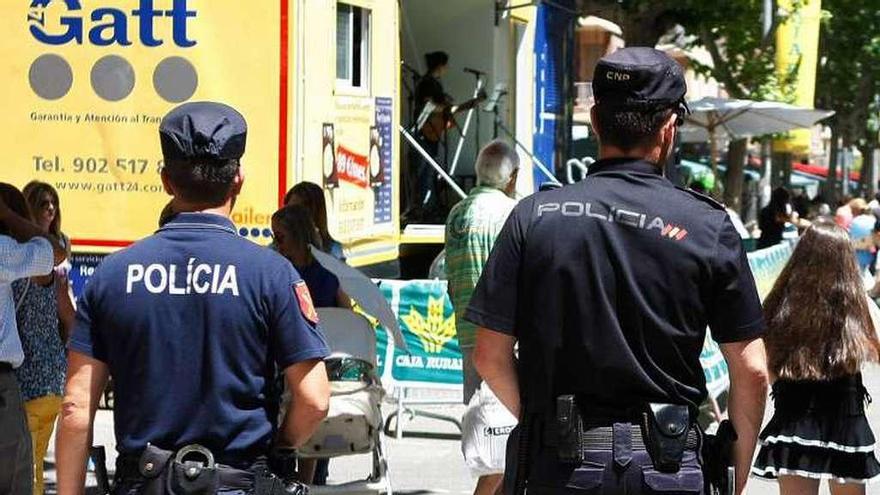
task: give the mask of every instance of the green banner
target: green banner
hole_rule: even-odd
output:
[[[787,263],[793,251],[792,243],[784,242],[775,246],[750,253],[748,255],[749,264],[755,279],[759,294],[762,300],[767,296],[779,275]]]
[[[388,335],[384,328],[378,327],[377,337],[380,375],[385,379],[404,386],[426,388],[459,388],[462,383],[462,358],[455,331],[455,320],[452,305],[447,293],[446,281],[405,281],[381,280],[380,287],[395,313],[409,349],[408,353],[388,345]]]
[[[775,246],[757,251],[748,254],[749,265],[755,279],[759,294],[762,300],[769,292],[791,256],[793,249],[790,243],[786,242]],[[708,332],[700,360],[705,374],[708,392],[715,398],[729,387],[729,371],[718,344],[711,338],[711,334]]]
[[[456,337],[453,307],[447,293],[446,281],[416,280],[412,281],[380,280],[380,287],[398,317],[398,321],[410,351],[406,353],[389,344],[388,334],[383,327],[377,325],[377,335],[379,363],[379,373],[386,382],[395,382],[404,386],[426,388],[459,388],[462,383],[462,360],[460,348]],[[791,244],[786,243],[750,253],[748,258],[761,298],[766,296],[791,255],[792,249]],[[729,387],[729,371],[718,346],[708,333],[700,359],[703,366],[709,392],[715,397]]]

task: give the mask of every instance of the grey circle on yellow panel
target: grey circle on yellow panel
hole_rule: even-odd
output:
[[[198,75],[195,68],[190,61],[182,57],[174,56],[161,60],[153,74],[153,82],[156,92],[165,100],[171,103],[181,103],[190,99],[195,93],[198,86]]]
[[[44,99],[51,100],[56,100],[65,96],[72,87],[73,79],[73,73],[70,65],[63,57],[53,54],[44,54],[37,58],[31,65],[28,76],[30,85],[35,94]]]
[[[119,101],[129,96],[134,88],[136,79],[133,67],[125,58],[117,55],[108,55],[98,60],[92,68],[91,77],[91,82],[93,89],[98,96],[107,101]]]

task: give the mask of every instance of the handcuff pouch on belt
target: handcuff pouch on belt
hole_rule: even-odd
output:
[[[644,442],[656,470],[665,473],[675,473],[679,471],[686,446],[688,434],[691,426],[690,415],[688,406],[668,404],[650,403],[643,413],[643,420],[642,429]]]
[[[213,495],[219,487],[219,473],[215,465],[213,454],[206,448],[199,445],[192,445],[185,447],[176,453],[158,448],[152,445],[148,445],[139,459],[138,468],[145,481],[142,492],[146,495],[182,494],[191,495]]]

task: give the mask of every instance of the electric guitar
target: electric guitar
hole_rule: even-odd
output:
[[[438,104],[431,101],[426,102],[425,106],[417,120],[416,127],[425,139],[431,142],[437,142],[443,139],[445,132],[450,128],[456,125],[454,115],[474,108],[487,99],[487,93],[481,89],[478,93],[476,97],[457,105],[452,104],[451,101],[442,104]]]

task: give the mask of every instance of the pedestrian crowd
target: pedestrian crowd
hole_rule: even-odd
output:
[[[758,225],[760,232],[757,248],[765,248],[778,244],[786,240],[795,240],[815,221],[831,221],[848,233],[855,255],[858,267],[866,289],[875,300],[880,295],[880,278],[878,274],[880,263],[878,256],[880,245],[880,192],[869,201],[864,198],[845,195],[838,202],[837,208],[833,210],[820,194],[811,200],[801,190],[794,194],[783,186],[773,190],[769,203],[760,212]]]
[[[600,157],[582,182],[515,200],[520,158],[508,144],[494,140],[478,153],[477,185],[449,214],[446,225],[446,271],[463,354],[464,402],[492,401],[520,420],[509,434],[506,462],[481,465],[475,493],[708,493],[708,485],[733,488],[721,493],[745,493],[748,474],[778,481],[781,494],[817,494],[823,480],[834,495],[865,493],[865,485],[880,478],[874,435],[865,415],[870,398],[860,372],[879,359],[878,312],[865,281],[878,274],[880,196],[872,202],[848,200],[832,215],[828,207],[802,211],[785,188],[775,190],[760,216],[760,248],[798,237],[792,256],[761,304],[739,231],[724,206],[694,190],[676,188],[662,174],[687,111],[686,84],[678,64],[654,49],[627,48],[603,58],[597,67],[592,121],[600,142]],[[287,473],[295,466],[297,483],[326,484],[328,462],[296,461],[295,449],[305,444],[328,413],[330,393],[324,362],[331,350],[321,332],[315,306],[351,309],[352,302],[337,277],[318,262],[318,250],[344,261],[343,247],[328,232],[327,210],[320,185],[302,182],[290,190],[272,219],[273,246],[263,249],[238,236],[229,216],[245,181],[239,165],[245,150],[246,120],[228,105],[191,102],[174,109],[160,124],[163,187],[174,199],[161,211],[158,232],[129,248],[105,258],[75,306],[67,277],[70,242],[62,230],[58,192],[45,183],[29,183],[23,191],[0,183],[0,493],[43,493],[43,461],[57,419],[58,493],[81,493],[97,404],[110,377],[114,381],[117,450],[115,493],[303,493]],[[731,383],[726,429],[710,438],[695,423],[707,391],[699,357],[708,327],[727,361]],[[769,384],[772,380],[773,418],[761,430]],[[716,472],[716,456],[736,473]],[[481,445],[462,445],[465,455],[479,454]]]

